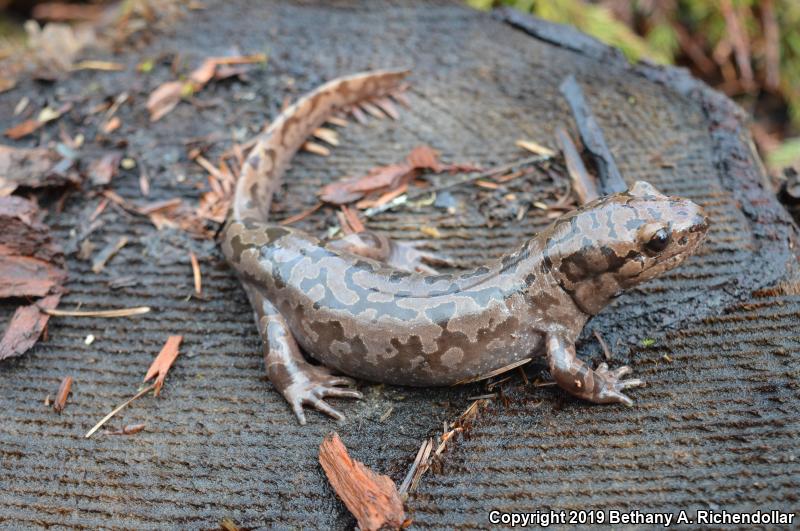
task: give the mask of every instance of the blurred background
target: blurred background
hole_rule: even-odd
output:
[[[737,101],[752,116],[751,132],[774,179],[782,181],[784,169],[790,166],[800,167],[800,0],[475,0],[467,0],[468,4],[481,10],[501,5],[508,5],[551,21],[572,25],[608,44],[620,48],[631,61],[646,60],[658,63],[685,66],[696,76]]]
[[[620,48],[631,61],[644,60],[687,67],[697,77],[736,100],[752,117],[751,132],[777,186],[784,178],[788,167],[800,168],[800,0],[465,0],[473,8],[487,10],[500,5],[507,5],[552,21],[572,25],[606,43]],[[129,23],[136,12],[140,24],[163,19],[161,11],[170,12],[176,4],[199,5],[203,0],[124,0],[113,4],[109,2],[39,2],[31,0],[0,0],[0,62],[5,59],[0,79],[0,91],[12,82],[8,79],[27,67],[18,60],[34,46],[47,48],[47,32],[41,31],[46,24],[86,24],[107,17],[110,12]]]

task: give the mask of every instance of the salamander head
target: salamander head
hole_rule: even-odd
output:
[[[698,246],[707,233],[708,221],[702,209],[696,204],[686,199],[665,196],[648,183],[639,180],[629,191],[597,199],[558,219],[546,232],[544,261],[560,284],[571,296],[580,309],[590,315],[596,314],[613,298],[624,290],[646,281],[681,264]]]

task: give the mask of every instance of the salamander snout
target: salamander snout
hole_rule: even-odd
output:
[[[674,246],[666,256],[687,255],[691,254],[704,239],[709,227],[709,220],[702,207],[691,201],[679,198],[671,198],[671,203],[668,213],[668,228],[674,241]]]

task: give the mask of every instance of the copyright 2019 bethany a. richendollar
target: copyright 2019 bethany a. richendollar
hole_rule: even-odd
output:
[[[797,521],[796,514],[773,509],[752,511],[700,510],[692,511],[680,510],[676,512],[650,512],[635,510],[619,510],[598,509],[594,510],[538,510],[531,512],[510,512],[494,510],[488,514],[489,524],[512,527],[540,527],[544,528],[554,525],[650,525],[668,527],[675,525],[792,525]]]

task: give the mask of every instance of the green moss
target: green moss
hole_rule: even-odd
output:
[[[622,22],[618,21],[608,9],[600,5],[586,3],[581,0],[503,0],[498,2],[491,0],[466,0],[469,5],[478,9],[488,9],[499,4],[508,5],[525,12],[529,12],[549,21],[572,25],[603,42],[618,48],[633,62],[643,58],[662,63],[668,63],[671,59],[671,54],[666,54],[649,45],[646,39],[642,38]]]

